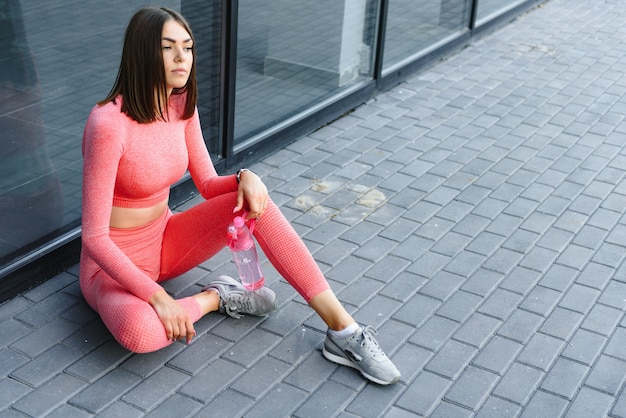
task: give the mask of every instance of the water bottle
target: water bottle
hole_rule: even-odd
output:
[[[239,276],[245,289],[249,291],[253,291],[261,288],[264,284],[264,277],[260,265],[255,245],[252,236],[252,232],[254,228],[254,219],[250,224],[250,229],[246,226],[244,218],[240,216],[233,218],[233,223],[227,227],[227,238],[229,247],[234,261],[237,267]]]

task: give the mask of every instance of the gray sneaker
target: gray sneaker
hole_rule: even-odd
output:
[[[324,343],[323,352],[324,357],[329,360],[336,363],[357,369],[368,379],[378,384],[385,385],[397,383],[401,377],[400,372],[382,350],[374,337],[377,333],[376,329],[370,326],[358,330],[350,337],[343,339],[334,337],[329,329]]]
[[[240,282],[228,276],[222,275],[215,280],[209,283],[202,291],[213,289],[217,291],[220,297],[219,311],[237,319],[241,318],[242,314],[246,314],[258,316],[268,315],[276,310],[278,306],[277,298],[274,292],[267,287],[263,287],[255,291],[247,291]]]

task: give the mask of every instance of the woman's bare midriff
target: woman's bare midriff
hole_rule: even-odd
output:
[[[110,227],[122,229],[141,227],[159,218],[168,208],[168,199],[165,200],[151,207],[145,208],[125,208],[114,206],[112,208],[110,220]]]

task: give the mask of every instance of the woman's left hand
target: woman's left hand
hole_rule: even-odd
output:
[[[238,196],[237,205],[234,210],[234,213],[244,209],[248,212],[247,219],[256,218],[260,218],[263,214],[266,208],[269,198],[268,192],[267,188],[260,178],[254,173],[250,171],[243,171],[240,175],[240,181],[238,189]]]

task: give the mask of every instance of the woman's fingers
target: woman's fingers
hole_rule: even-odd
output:
[[[187,333],[186,338],[186,342],[187,344],[191,343],[192,339],[196,336],[196,333],[192,323],[191,320],[188,320],[186,324],[186,331]]]
[[[244,209],[248,212],[247,219],[256,218],[260,218],[263,214],[266,208],[268,199],[269,198],[267,188],[260,178],[254,173],[247,171],[244,176],[242,175],[240,184],[239,184],[237,205],[234,210],[235,212]]]

